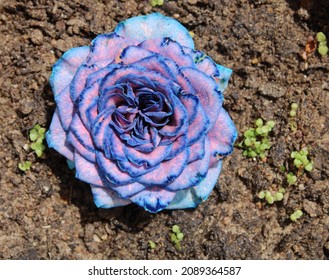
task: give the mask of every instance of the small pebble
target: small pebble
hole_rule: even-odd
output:
[[[44,37],[41,31],[37,29],[35,30],[33,30],[30,36],[30,38],[33,44],[38,45],[42,45],[44,40]]]

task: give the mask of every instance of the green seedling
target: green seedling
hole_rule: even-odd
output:
[[[285,189],[284,188],[280,188],[278,191],[274,192],[268,191],[269,190],[264,190],[259,192],[258,196],[260,199],[264,199],[266,200],[268,204],[272,204],[277,201],[281,201],[283,198],[285,191]]]
[[[324,33],[323,32],[319,32],[316,34],[316,38],[318,42],[318,51],[321,56],[326,56],[328,53],[328,49],[326,37]]]
[[[155,249],[156,247],[156,243],[153,241],[150,240],[148,241],[150,249]]]
[[[292,214],[290,216],[291,221],[295,222],[296,220],[300,218],[303,214],[302,210],[298,210],[300,209],[297,210]]]
[[[164,0],[151,0],[150,3],[150,4],[152,7],[159,6],[163,5],[164,4]]]
[[[269,121],[264,124],[264,121],[260,118],[256,120],[255,125],[257,127],[247,129],[244,133],[244,140],[238,146],[244,149],[243,155],[247,157],[253,157],[253,158],[258,156],[262,159],[266,158],[267,154],[267,150],[271,149],[271,144],[268,138],[268,135],[272,130],[275,124],[275,121]]]
[[[184,235],[180,230],[179,226],[178,225],[174,225],[172,228],[172,233],[170,235],[170,240],[174,245],[177,250],[181,250],[181,246],[180,242],[183,240],[184,236]]]
[[[287,179],[287,181],[289,185],[293,185],[296,184],[297,180],[297,176],[296,176],[291,172],[289,172],[286,177]]]
[[[297,110],[298,106],[298,104],[296,103],[292,103],[291,105],[291,109],[289,113],[289,114],[291,117],[295,117],[296,115]]]
[[[26,172],[28,169],[29,171],[32,163],[29,161],[25,161],[20,163],[19,162],[18,167],[21,171]]]
[[[308,159],[308,150],[305,146],[301,151],[295,151],[291,152],[291,158],[294,159],[293,163],[299,170],[303,170],[304,169],[309,172],[312,171],[313,167],[313,163]]]
[[[29,133],[29,137],[32,142],[30,146],[32,150],[36,153],[38,157],[41,157],[45,148],[43,141],[45,138],[45,132],[46,132],[45,128],[43,128],[38,124],[31,129]]]

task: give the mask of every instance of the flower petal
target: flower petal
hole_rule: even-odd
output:
[[[86,182],[87,183],[96,185],[101,186],[103,185],[103,181],[100,174],[100,171],[96,163],[93,163],[85,159],[79,152],[75,151],[74,156],[74,161],[76,173],[75,176],[82,181]]]
[[[123,199],[117,194],[114,191],[107,187],[103,187],[94,185],[91,185],[91,188],[93,195],[95,205],[100,208],[110,208],[127,205],[131,203],[129,200],[125,200]]]
[[[195,195],[195,188],[189,188],[191,189],[187,189],[181,190],[176,192],[176,194],[174,198],[171,202],[166,208],[166,210],[172,210],[181,209],[194,208],[202,202],[202,199]]]
[[[170,160],[164,161],[158,165],[159,167],[153,171],[150,172],[137,178],[138,182],[146,186],[160,186],[164,187],[173,182],[183,171],[188,161],[189,153],[189,149],[185,149],[185,150]]]
[[[233,122],[226,110],[223,107],[220,112],[217,120],[213,128],[209,131],[208,135],[210,142],[211,157],[211,161],[210,165],[212,166],[220,159],[232,153],[234,144],[238,134]]]
[[[194,208],[198,205],[203,201],[207,199],[216,184],[221,170],[222,162],[219,162],[217,167],[211,168],[209,170],[206,177],[198,186],[176,192],[176,195],[172,201],[166,209],[171,210],[179,209]]]
[[[105,156],[102,151],[97,151],[96,154],[96,159],[99,167],[102,173],[106,178],[109,182],[115,185],[124,185],[128,184],[133,183],[137,180],[136,179],[132,177],[127,173],[118,168],[116,162],[105,157]]]
[[[187,165],[177,179],[172,183],[165,187],[168,190],[172,191],[176,191],[193,187],[193,186],[197,185],[206,177],[208,170],[210,159],[210,152],[209,145],[210,147],[209,141],[206,137],[205,140],[205,154],[203,158],[194,161],[188,164]]]
[[[89,48],[90,47],[86,46],[81,47],[73,48],[64,53],[62,57],[54,64],[51,76],[50,77],[50,84],[52,88],[53,93],[56,97],[63,89],[69,85],[73,78],[79,66],[84,62],[87,57],[89,53]]]
[[[131,196],[133,196],[142,191],[145,190],[145,186],[136,182],[133,183],[124,185],[122,185],[116,186],[118,185],[112,186],[112,188],[121,198],[126,199],[130,199]]]
[[[195,90],[197,95],[208,118],[210,122],[209,126],[207,131],[209,131],[216,121],[220,110],[222,108],[223,98],[222,93],[218,90],[216,82],[211,78],[202,72],[194,68],[184,67],[180,69],[184,75],[188,78],[192,86]]]
[[[167,190],[157,187],[152,187],[142,191],[131,197],[130,196],[130,200],[143,208],[148,211],[152,213],[155,213],[160,211],[166,208],[170,203],[174,197],[175,196],[175,192],[171,192]]]
[[[86,88],[87,84],[87,79],[92,73],[96,72],[100,69],[98,65],[94,64],[93,65],[83,64],[77,71],[70,85],[70,93],[71,99],[72,99],[74,103],[80,95],[82,91]]]
[[[194,161],[198,160],[204,157],[205,155],[205,139],[203,138],[198,141],[190,146],[190,154],[188,163],[190,163]],[[209,155],[210,157],[210,152]],[[209,147],[210,149],[210,146]]]
[[[215,186],[218,180],[221,171],[222,165],[222,161],[219,161],[217,165],[211,168],[209,168],[206,178],[198,185],[195,188],[196,195],[204,201],[206,200]]]
[[[154,52],[152,52],[141,47],[132,45],[134,46],[129,46],[127,47],[121,52],[120,57],[120,62],[126,65],[128,65],[136,62],[146,57],[148,57],[154,55]]]
[[[187,29],[177,21],[171,18],[166,17],[159,13],[154,13],[144,16],[140,16],[131,18],[118,24],[115,30],[116,33],[126,38],[129,38],[137,40],[141,42],[145,40],[150,39],[165,37],[169,37],[182,45],[187,47],[194,48],[194,42]]]
[[[72,147],[66,140],[67,135],[63,128],[59,118],[58,110],[57,108],[53,116],[50,127],[46,134],[46,139],[48,146],[49,147],[54,149],[65,157],[69,160],[73,161],[73,151]]]
[[[74,104],[73,103],[70,96],[69,90],[69,86],[68,86],[63,89],[61,93],[56,96],[55,95],[55,99],[57,106],[58,113],[64,130],[68,131],[73,116],[75,112]]]
[[[90,49],[90,53],[87,59],[88,64],[97,64],[103,67],[111,62],[120,56],[122,50],[128,46],[137,44],[139,42],[126,36],[120,36],[117,33],[113,32],[112,33],[99,35],[92,41]]]
[[[162,38],[147,40],[142,42],[139,46],[152,52],[157,53],[164,57],[168,58],[176,62],[179,66],[180,67],[194,67],[194,63],[193,60],[190,55],[185,54],[181,45],[175,41],[168,37],[162,37]]]

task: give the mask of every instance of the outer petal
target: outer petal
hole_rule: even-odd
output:
[[[93,163],[85,159],[79,152],[75,151],[74,156],[74,162],[76,170],[76,178],[80,179],[80,180],[90,184],[98,185],[99,186],[103,185],[103,182],[100,173],[100,171],[96,163]]]
[[[206,200],[215,186],[216,184],[221,171],[222,165],[222,161],[221,161],[214,167],[209,169],[206,177],[199,185],[195,187],[195,189],[196,195],[204,201]]]
[[[119,57],[121,53],[124,48],[130,45],[138,44],[138,41],[125,36],[120,36],[114,32],[112,33],[99,35],[92,41],[90,49],[90,53],[87,59],[88,64],[93,64],[95,63],[103,67],[114,60]]]
[[[58,113],[58,110],[56,110],[53,116],[51,124],[49,129],[46,134],[46,140],[49,147],[54,149],[65,157],[69,160],[73,161],[73,151],[72,147],[66,140],[67,136],[61,124]]]
[[[145,40],[150,39],[165,37],[169,37],[182,45],[187,47],[194,48],[194,43],[187,29],[177,21],[171,18],[166,17],[159,13],[154,13],[144,16],[140,16],[131,18],[119,23],[115,30],[116,33],[124,37],[129,38],[135,39],[141,42]]]
[[[206,115],[209,119],[210,123],[208,131],[209,131],[216,121],[219,113],[222,107],[223,99],[222,93],[219,91],[215,80],[211,78],[204,73],[194,68],[188,67],[180,68],[182,72],[189,80],[196,92],[197,97],[198,96]]]
[[[168,206],[174,197],[175,196],[175,192],[168,191],[164,189],[157,187],[153,187],[146,189],[131,197],[130,198],[131,201],[137,204],[142,207],[146,210],[150,212],[155,213],[164,209]]]
[[[78,68],[86,59],[89,53],[89,47],[87,46],[81,47],[73,48],[64,53],[62,57],[54,64],[52,73],[50,77],[50,84],[52,88],[53,92],[55,96],[59,94],[63,89],[69,85],[73,78]]]
[[[68,131],[73,116],[75,112],[74,105],[70,97],[69,89],[69,85],[63,89],[61,93],[56,96],[55,95],[55,99],[57,106],[58,113],[64,130]]]
[[[203,201],[207,199],[217,182],[222,166],[222,162],[219,162],[217,166],[213,168],[209,169],[208,173],[206,177],[198,186],[184,190],[178,191],[176,195],[170,204],[166,209],[170,210],[179,209],[194,208]]]
[[[230,154],[233,150],[233,146],[238,134],[236,129],[232,120],[226,111],[222,108],[220,112],[217,120],[215,124],[208,134],[210,142],[211,158],[210,166],[213,166],[219,159],[224,157]]]
[[[129,200],[122,199],[121,197],[112,190],[110,188],[97,186],[95,185],[91,185],[91,188],[93,195],[95,205],[100,208],[110,208],[127,205],[131,203]]]
[[[206,177],[208,170],[210,158],[209,141],[206,137],[205,139],[205,153],[204,157],[198,160],[196,160],[188,164],[180,175],[174,182],[165,187],[168,190],[172,191],[176,191],[193,187],[193,186],[197,185]]]

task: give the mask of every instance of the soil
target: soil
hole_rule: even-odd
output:
[[[329,74],[329,56],[322,57],[315,52],[310,54],[306,62],[300,57],[308,37],[322,30],[329,38],[329,23],[328,18],[329,0],[199,0],[165,1],[164,6],[152,7],[147,0],[67,0],[0,1],[0,131],[0,183],[0,259],[329,259]],[[75,179],[74,172],[68,169],[65,159],[53,150],[47,149],[40,159],[29,148],[28,132],[36,123],[48,128],[55,108],[53,96],[48,81],[52,65],[68,48],[89,44],[98,34],[111,32],[122,19],[157,11],[177,19],[195,34],[196,48],[205,52],[217,62],[233,69],[234,73],[225,95],[225,104],[239,131],[238,143],[242,141],[244,131],[253,126],[256,119],[274,120],[276,124],[270,138],[272,145],[266,160],[245,158],[237,146],[234,153],[225,159],[221,176],[209,199],[193,210],[164,211],[157,214],[151,214],[133,205],[109,210],[94,207],[89,185]],[[297,172],[291,162],[290,152],[307,146],[315,168],[310,172],[299,172],[297,185],[288,186],[286,179],[287,171]],[[271,205],[258,198],[259,190],[277,190],[280,186],[286,189],[284,199]],[[180,250],[176,250],[169,237],[171,226],[179,225],[184,235]],[[17,165],[26,159],[32,162],[31,170],[22,172]],[[305,214],[294,223],[288,218],[298,208]],[[298,102],[297,116],[293,119],[289,117],[290,105]],[[150,249],[149,240],[156,242],[156,249]]]

